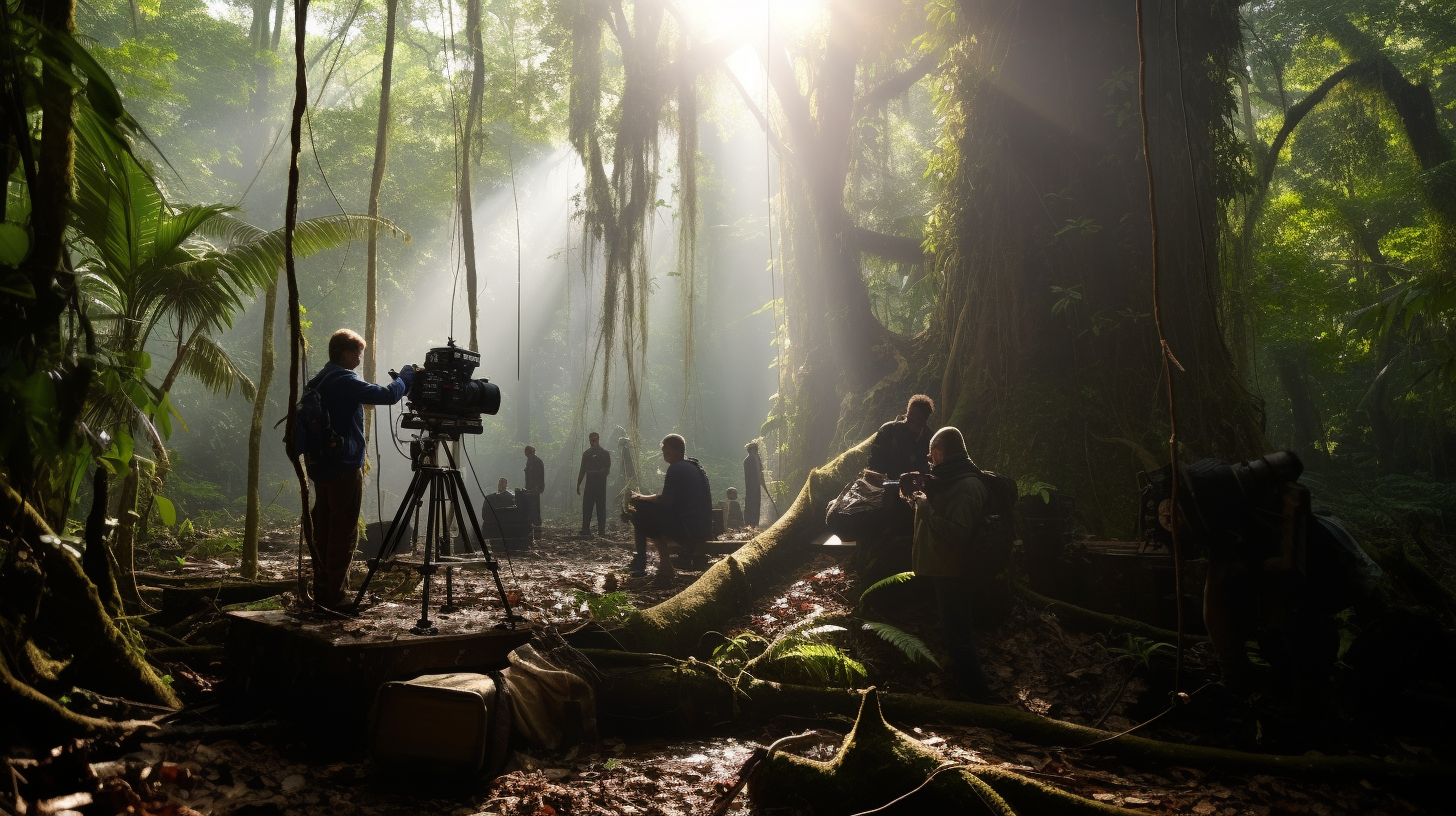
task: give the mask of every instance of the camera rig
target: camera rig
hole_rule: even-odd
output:
[[[478,352],[458,347],[451,337],[445,347],[432,348],[426,355],[424,364],[418,368],[408,394],[408,410],[401,415],[401,428],[426,431],[432,437],[456,441],[462,434],[479,434],[483,432],[482,414],[497,414],[501,401],[500,388],[486,379],[471,379],[482,358]]]

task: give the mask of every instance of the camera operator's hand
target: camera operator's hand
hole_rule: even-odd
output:
[[[399,372],[399,379],[405,383],[407,389],[411,387],[415,374],[415,367],[412,365],[407,365]]]

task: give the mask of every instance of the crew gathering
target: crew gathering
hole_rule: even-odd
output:
[[[1202,608],[1208,635],[1226,683],[1234,688],[1251,681],[1246,643],[1258,640],[1284,692],[1313,703],[1319,699],[1338,636],[1330,615],[1349,604],[1375,567],[1336,522],[1312,511],[1309,490],[1298,482],[1303,466],[1294,454],[1280,451],[1243,464],[1210,459],[1153,473],[1144,492],[1140,536],[1147,545],[1169,547],[1177,534],[1185,551],[1209,558]],[[959,698],[1000,705],[983,669],[973,629],[989,603],[1006,596],[1014,533],[1010,522],[1017,495],[1015,481],[978,467],[960,429],[932,424],[935,405],[929,396],[910,397],[903,414],[879,427],[871,443],[867,466],[851,490],[873,511],[873,532],[860,539],[868,545],[894,548],[929,592]],[[698,571],[707,567],[706,543],[727,531],[764,526],[778,517],[757,440],[744,445],[742,490],[730,486],[716,505],[708,474],[681,434],[667,434],[659,444],[665,471],[658,493],[637,493],[634,443],[619,427],[617,446],[617,509],[636,546],[624,570],[634,578],[648,577],[649,543],[656,552],[656,582],[670,583],[679,569]],[[343,608],[349,564],[357,544],[364,480],[364,405],[393,405],[408,395],[417,371],[408,365],[387,385],[370,384],[356,374],[366,342],[345,328],[329,338],[329,363],[307,384],[322,406],[334,455],[308,458],[315,500],[310,514],[316,542],[313,599],[325,611]],[[480,500],[483,517],[519,510],[522,536],[538,540],[543,531],[541,501],[549,476],[534,446],[526,445],[523,487],[512,491],[506,478]],[[608,535],[608,486],[615,458],[591,431],[574,481],[581,508],[580,537]]]

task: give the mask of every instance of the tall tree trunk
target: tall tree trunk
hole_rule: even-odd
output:
[[[813,73],[812,99],[800,89],[795,68],[780,46],[771,42],[761,54],[786,121],[785,185],[791,218],[787,233],[788,255],[792,262],[785,290],[789,339],[785,394],[781,394],[796,420],[790,424],[788,480],[795,484],[806,478],[810,468],[825,458],[834,442],[860,435],[858,426],[841,429],[841,408],[847,395],[862,393],[891,371],[884,348],[891,335],[874,316],[860,266],[860,247],[851,237],[856,233],[844,201],[856,112],[854,96],[857,67],[875,20],[846,0],[831,2],[826,48]]]
[[[469,313],[469,348],[478,352],[478,284],[473,215],[473,199],[471,193],[471,157],[474,139],[474,131],[481,113],[484,76],[484,65],[481,26],[482,22],[480,0],[468,0],[466,27],[472,62],[469,96],[463,131],[460,184],[458,192],[463,250],[466,270],[467,305]]]
[[[259,489],[261,462],[261,449],[268,393],[275,362],[274,337],[277,294],[276,274],[266,289],[260,371],[254,402],[249,436],[245,525],[240,566],[242,577],[248,580],[256,580],[258,569],[259,533],[261,512]]]
[[[1079,498],[1085,521],[1098,532],[1125,531],[1132,518],[1127,496],[1109,492],[1103,473],[1140,466],[1115,439],[1134,440],[1146,450],[1164,450],[1168,424],[1158,341],[1153,331],[1146,178],[1141,164],[1136,79],[1137,48],[1132,4],[1110,0],[1040,0],[975,3],[960,3],[958,43],[948,66],[947,133],[955,139],[949,184],[936,216],[943,286],[932,333],[946,362],[941,389],[942,420],[963,430],[979,463],[1014,475],[1040,478]],[[1181,0],[1175,21],[1171,4],[1160,4],[1148,21],[1150,145],[1158,184],[1164,319],[1178,360],[1179,427],[1188,454],[1243,458],[1263,448],[1260,416],[1240,383],[1218,329],[1217,207],[1211,186],[1213,129],[1225,126],[1227,62],[1239,42],[1236,4],[1229,0],[1206,6]]]
[[[386,29],[382,70],[379,113],[377,126],[374,163],[369,196],[368,213],[371,219],[377,219],[379,214],[379,199],[386,168],[392,84],[392,73],[398,5],[398,0],[387,0]],[[377,355],[378,229],[374,222],[369,227],[366,276],[366,295],[364,377],[366,382],[375,383],[377,375]],[[366,444],[372,433],[374,406],[365,406],[365,424]]]
[[[531,440],[531,410],[532,388],[532,372],[533,356],[528,350],[523,349],[522,354],[520,374],[517,386],[519,396],[517,400],[517,439],[524,444],[533,444]]]

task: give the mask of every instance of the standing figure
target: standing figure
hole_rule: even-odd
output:
[[[308,458],[307,467],[316,498],[311,514],[314,535],[313,592],[315,604],[332,610],[344,602],[344,587],[357,540],[364,481],[363,466],[365,451],[362,405],[394,405],[406,394],[415,374],[413,366],[405,366],[388,387],[364,382],[354,371],[359,365],[366,343],[358,333],[342,328],[331,335],[328,346],[330,360],[306,386],[319,394],[319,402],[339,443],[331,450]],[[310,449],[305,440],[299,439],[298,451]],[[297,432],[301,437],[306,431],[300,422]]]
[[[747,526],[758,527],[761,519],[761,493],[764,488],[763,467],[759,454],[759,442],[753,441],[745,445],[746,456],[743,462],[743,469],[745,485],[743,511],[744,521]]]
[[[594,507],[597,513],[598,535],[606,536],[606,505],[605,501],[607,478],[611,468],[611,454],[599,444],[601,438],[597,432],[590,432],[589,437],[590,446],[582,455],[577,482],[577,492],[581,496],[583,479],[586,484],[586,491],[583,496],[582,511],[582,523],[579,535],[586,537],[591,536],[590,523]]]
[[[543,460],[536,456],[536,449],[528,444],[524,449],[526,464],[524,470],[524,480],[525,492],[522,499],[526,505],[528,520],[532,528],[533,538],[539,539],[542,531],[541,497],[545,489],[545,472]]]
[[[931,434],[928,421],[934,409],[934,404],[930,397],[923,394],[912,396],[908,402],[905,414],[881,426],[874,437],[867,469],[882,474],[886,480],[898,480],[903,473],[926,471],[930,463],[927,459],[927,445]]]
[[[972,610],[977,588],[979,557],[989,547],[984,538],[984,516],[991,493],[979,477],[980,469],[969,459],[962,434],[955,427],[946,427],[937,432],[929,444],[930,478],[918,473],[906,473],[900,480],[900,493],[914,510],[914,532],[911,560],[916,580],[928,579],[933,589],[942,638],[951,658],[951,669],[960,693],[973,701],[987,703],[1005,702],[992,691],[983,670],[972,629]]]
[[[674,577],[674,570],[667,549],[667,542],[676,542],[687,550],[711,536],[712,499],[707,474],[697,461],[686,457],[686,444],[682,435],[670,434],[662,440],[662,458],[669,464],[661,494],[634,494],[631,499],[632,517],[636,542],[636,553],[629,566],[632,577],[643,577],[646,573],[646,545],[649,538],[656,543],[659,556],[658,582],[668,582]],[[701,552],[686,552],[691,560],[700,560]]]

